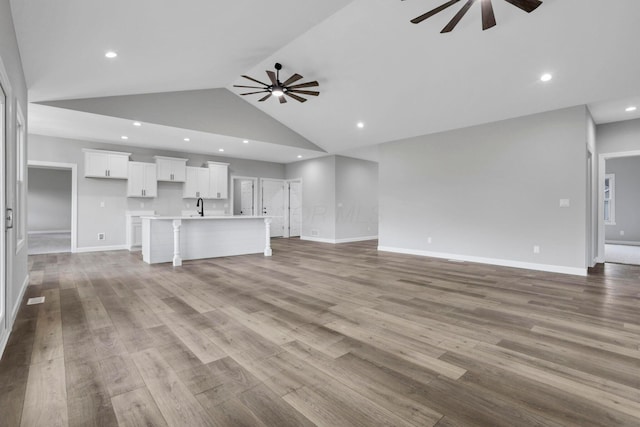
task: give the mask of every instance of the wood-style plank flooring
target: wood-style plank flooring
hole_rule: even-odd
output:
[[[0,367],[0,425],[5,426],[402,426],[640,426],[640,267],[605,265],[595,269],[585,278],[379,252],[374,242],[333,245],[276,238],[273,258],[254,255],[185,262],[183,268],[143,264],[138,253],[118,252],[30,256],[30,284],[24,298],[45,295],[45,305],[22,306]]]

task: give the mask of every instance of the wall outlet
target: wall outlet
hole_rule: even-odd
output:
[[[105,233],[98,233],[98,240],[105,240],[106,236],[105,238]]]
[[[559,203],[559,207],[570,207],[570,199],[560,199]]]
[[[222,206],[225,208],[227,208],[229,206],[228,203],[226,203]]]
[[[539,254],[540,252],[540,246],[535,245],[534,247],[533,245],[533,253],[535,254]]]
[[[186,208],[190,208],[190,203],[186,203]]]
[[[315,236],[315,237],[319,236],[319,230],[315,229],[312,229],[311,232],[311,236]]]
[[[427,243],[430,244],[432,243],[432,237],[428,237],[427,239]]]
[[[103,201],[100,202],[100,207],[103,208],[105,207],[105,202]]]
[[[625,232],[622,230],[620,230],[619,234],[621,235],[619,236],[624,236]]]
[[[144,202],[141,202],[140,204],[140,208],[144,208],[145,206]]]

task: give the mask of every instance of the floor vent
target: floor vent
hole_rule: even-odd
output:
[[[29,298],[27,302],[27,305],[31,305],[40,304],[44,303],[46,297],[42,296],[40,297]]]

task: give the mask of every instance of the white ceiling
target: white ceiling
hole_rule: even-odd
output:
[[[161,4],[149,0],[132,2],[113,0],[106,2],[81,0],[29,1],[11,0],[31,101],[36,101],[224,87],[237,94],[242,92],[231,86],[249,82],[239,77],[243,73],[263,81],[275,62],[284,64],[283,78],[295,72],[320,83],[320,96],[303,104],[293,101],[281,105],[272,99],[258,104],[256,95],[242,98],[330,153],[351,153],[367,157],[368,148],[384,142],[587,103],[598,123],[640,118],[640,111],[625,113],[626,106],[640,103],[640,60],[636,45],[640,37],[640,0],[549,0],[529,15],[503,0],[492,0],[498,25],[482,32],[479,7],[476,3],[451,34],[438,33],[459,9],[457,5],[415,26],[409,20],[441,4],[445,0],[322,0],[253,0],[233,1],[191,0]],[[78,116],[73,129],[68,122],[54,120],[64,115],[49,106],[30,110],[32,133],[53,133],[122,144],[107,127],[116,123],[105,118],[102,126],[94,122],[102,117]],[[272,161],[273,156],[257,149],[250,157]],[[553,73],[554,79],[545,85],[538,79],[543,72]],[[118,52],[118,58],[110,61],[102,56],[109,48]],[[277,141],[264,141],[275,153],[279,156]],[[286,152],[279,161],[289,162],[293,153]],[[156,132],[178,132],[161,126]],[[365,121],[365,129],[355,127],[357,121]],[[142,140],[162,140],[150,135]],[[175,114],[199,114],[180,110]]]

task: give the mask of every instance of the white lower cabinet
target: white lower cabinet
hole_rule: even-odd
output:
[[[192,167],[186,166],[186,178],[183,190],[183,198],[201,198],[205,199],[210,198],[209,187],[209,169],[200,167]]]
[[[157,197],[157,186],[156,165],[152,163],[134,162],[129,162],[127,189],[127,197],[133,197],[152,198]]]

